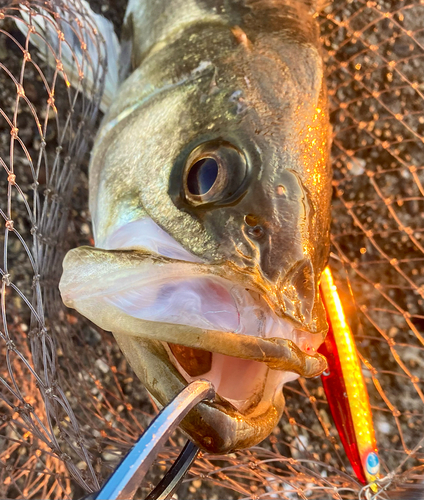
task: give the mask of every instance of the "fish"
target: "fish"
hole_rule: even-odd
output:
[[[317,352],[328,330],[326,316],[319,290],[320,276],[328,261],[332,172],[330,159],[331,133],[324,69],[316,17],[321,5],[305,0],[130,0],[126,11],[120,50],[108,68],[120,76],[118,87],[108,94],[108,104],[93,146],[89,170],[89,200],[95,246],[71,249],[65,257],[59,289],[64,303],[113,335],[126,358],[159,407],[166,406],[191,380],[210,379],[216,391],[216,399],[198,404],[180,424],[184,433],[203,450],[214,454],[227,453],[257,445],[271,433],[283,414],[285,404],[283,385],[297,378],[319,376],[326,368],[326,359]]]

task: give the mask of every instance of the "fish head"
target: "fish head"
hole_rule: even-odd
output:
[[[211,452],[231,451],[256,444],[270,433],[285,408],[282,385],[300,375],[315,376],[325,368],[325,361],[315,352],[328,330],[318,288],[320,274],[326,263],[329,246],[329,212],[331,192],[331,170],[329,166],[329,126],[325,86],[319,49],[312,43],[263,35],[255,40],[236,27],[230,32],[224,26],[215,50],[211,50],[210,40],[194,26],[190,46],[196,48],[183,65],[175,58],[175,47],[156,51],[127,79],[103,123],[94,148],[90,170],[90,202],[96,246],[103,250],[75,249],[65,259],[61,290],[66,305],[74,307],[105,329],[111,330],[136,372],[159,403],[165,405],[184,384],[200,377],[213,381],[218,395],[214,402],[200,405],[183,421],[183,428],[198,445]],[[180,51],[188,50],[180,39],[175,41]]]

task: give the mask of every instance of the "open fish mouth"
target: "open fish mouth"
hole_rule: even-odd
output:
[[[83,247],[70,251],[65,259],[60,288],[64,304],[76,309],[99,326],[113,332],[121,348],[137,374],[160,404],[166,405],[183,385],[200,378],[211,380],[218,395],[214,403],[198,405],[183,423],[183,428],[197,444],[211,452],[229,451],[256,444],[267,436],[278,421],[284,408],[282,385],[300,375],[308,377],[319,375],[326,367],[325,359],[315,352],[323,340],[324,335],[301,330],[286,318],[277,316],[264,298],[264,290],[257,286],[251,276],[241,273],[228,264],[210,265],[193,256],[152,222],[131,223],[102,242],[106,249]],[[143,246],[137,240],[137,234],[143,234]],[[148,230],[141,233],[137,224]]]

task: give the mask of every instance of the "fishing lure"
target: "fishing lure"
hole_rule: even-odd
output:
[[[328,368],[321,376],[324,389],[329,403],[330,409],[348,458],[359,480],[364,484],[376,481],[379,477],[380,462],[377,449],[371,409],[367,390],[361,369],[360,361],[357,353],[353,336],[345,316],[342,304],[329,267],[327,267],[322,274],[320,287],[327,313],[329,329],[325,342],[319,347],[319,352],[327,358]]]

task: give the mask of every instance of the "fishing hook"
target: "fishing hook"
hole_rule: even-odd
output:
[[[99,492],[92,493],[80,500],[132,500],[144,477],[149,470],[157,456],[172,433],[191,409],[201,401],[214,399],[215,393],[214,386],[207,380],[196,380],[188,385],[159,413]],[[199,448],[190,441],[188,441],[177,459],[159,483],[148,496],[145,500],[165,500],[171,497],[173,493],[180,483],[198,454]]]

